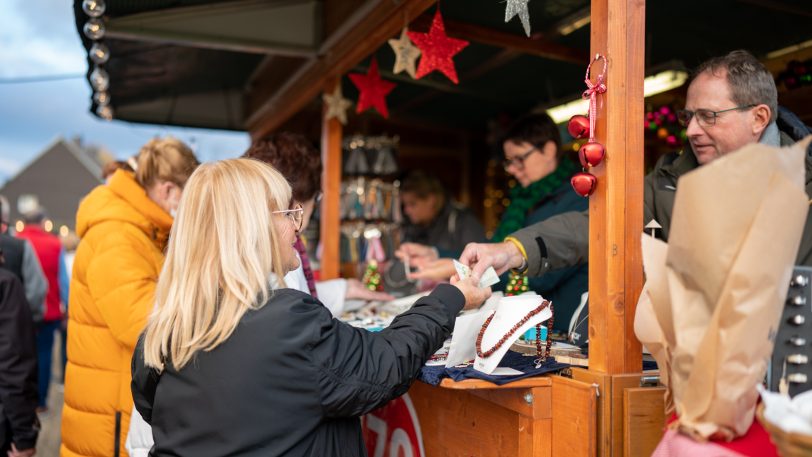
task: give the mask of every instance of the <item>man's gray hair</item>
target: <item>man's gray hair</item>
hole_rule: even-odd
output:
[[[745,50],[735,50],[723,56],[715,57],[700,64],[694,72],[694,78],[703,73],[708,72],[715,76],[725,75],[730,88],[732,100],[737,106],[764,104],[771,109],[771,121],[775,121],[777,116],[777,91],[773,75],[751,53]]]

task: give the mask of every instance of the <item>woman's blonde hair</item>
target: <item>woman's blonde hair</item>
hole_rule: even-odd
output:
[[[162,371],[166,363],[179,370],[188,363],[198,350],[210,351],[228,339],[247,310],[260,308],[270,297],[270,281],[275,280],[281,287],[285,287],[280,245],[272,218],[274,211],[288,209],[291,198],[291,189],[284,177],[269,165],[250,159],[232,159],[200,165],[188,180],[180,202],[178,215],[171,230],[166,259],[156,289],[155,306],[146,328],[144,350],[145,364]]]
[[[129,163],[134,170],[137,182],[146,189],[159,181],[169,181],[183,188],[188,179],[199,163],[191,149],[183,142],[173,137],[152,139],[141,148],[139,152]]]

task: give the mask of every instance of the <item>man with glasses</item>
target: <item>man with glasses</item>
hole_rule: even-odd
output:
[[[751,143],[758,142],[773,146],[787,146],[812,133],[793,113],[777,106],[777,92],[772,74],[748,51],[739,50],[709,60],[699,66],[689,87],[685,109],[677,114],[687,129],[688,144],[683,151],[666,155],[660,159],[651,173],[646,176],[644,192],[644,224],[654,220],[663,227],[657,236],[667,241],[669,233],[674,200],[679,178],[685,174],[724,155]],[[588,212],[570,212],[528,227],[511,234],[518,243],[469,244],[461,256],[461,262],[474,266],[474,273],[480,275],[491,265],[500,272],[512,268],[527,268],[528,276],[539,276],[555,269],[585,263],[588,257]],[[795,264],[812,266],[812,212],[810,212]],[[812,195],[812,149],[806,160],[807,194]]]

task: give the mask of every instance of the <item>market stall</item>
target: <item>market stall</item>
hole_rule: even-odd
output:
[[[394,220],[392,203],[381,212],[351,212],[342,198],[348,185],[369,192],[369,182],[347,179],[348,141],[356,134],[398,136],[402,161],[437,160],[456,179],[457,195],[474,206],[484,201],[489,157],[483,125],[496,111],[517,115],[537,107],[539,99],[547,109],[570,100],[584,90],[584,69],[598,53],[605,57],[605,90],[596,101],[594,140],[606,147],[606,159],[589,170],[597,180],[589,201],[590,227],[589,276],[589,366],[499,386],[483,381],[442,381],[438,387],[418,382],[393,411],[371,414],[365,421],[375,455],[397,455],[398,446],[417,455],[648,455],[662,434],[664,419],[663,388],[657,386],[656,377],[642,371],[642,349],[633,332],[635,307],[643,282],[639,234],[643,223],[644,131],[665,128],[648,108],[680,103],[681,89],[644,101],[644,79],[676,57],[693,64],[712,54],[738,47],[753,47],[762,55],[777,43],[784,45],[801,41],[788,26],[769,43],[757,42],[742,32],[718,33],[704,26],[724,11],[734,16],[730,23],[748,23],[766,12],[792,23],[797,11],[771,7],[759,2],[692,2],[679,6],[647,5],[644,0],[551,1],[529,24],[544,23],[544,29],[523,31],[521,8],[503,22],[504,9],[524,2],[481,4],[488,14],[474,14],[469,2],[444,1],[438,8],[433,0],[289,2],[286,20],[309,24],[299,34],[281,27],[282,2],[260,3],[249,1],[171,8],[168,1],[163,12],[134,12],[123,9],[106,23],[111,44],[111,100],[110,116],[122,119],[245,129],[256,139],[280,129],[296,129],[320,138],[324,165],[322,206],[320,212],[321,278],[337,278],[342,272],[342,228],[350,223],[385,231]],[[403,39],[403,32],[430,33],[440,9],[448,38],[470,42],[470,53],[460,52],[458,84],[445,71],[443,77],[419,79],[399,72],[388,40]],[[116,51],[140,46],[155,63],[171,54],[196,57],[216,69],[213,79],[196,81],[198,91],[170,94],[156,88],[174,85],[195,70],[191,62],[154,80],[125,84],[133,65],[121,57],[116,68]],[[223,25],[224,41],[201,25],[178,30],[184,19],[217,16],[225,22],[246,24],[240,35]],[[288,32],[272,37],[263,36],[251,15],[272,21]],[[390,117],[348,112],[345,100],[351,99]],[[697,20],[676,40],[669,22]],[[374,192],[392,189],[389,174],[381,168]],[[155,50],[126,40],[172,43],[171,47]],[[362,100],[371,80],[378,85],[378,98]],[[389,106],[380,104],[391,89],[381,82],[398,82]],[[323,19],[323,39],[313,39],[315,24]],[[588,84],[595,84],[602,70],[598,62]],[[359,274],[363,269],[344,268],[343,272]],[[369,78],[359,85],[352,74]],[[782,66],[777,56],[771,65]]]

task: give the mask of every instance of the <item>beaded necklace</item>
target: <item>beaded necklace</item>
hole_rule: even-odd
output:
[[[532,310],[517,323],[490,349],[482,351],[482,340],[485,333],[495,314],[494,312],[487,318],[479,332],[476,341],[476,345],[477,355],[482,358],[488,357],[498,350],[505,342],[515,334],[518,329],[534,316],[549,307],[552,312],[552,306],[551,302],[544,300],[541,305]],[[547,326],[548,332],[545,351],[542,355],[541,340],[541,324],[536,325],[536,338],[537,358],[534,362],[537,368],[549,357],[551,346],[551,335],[553,323],[552,315],[547,321]]]

